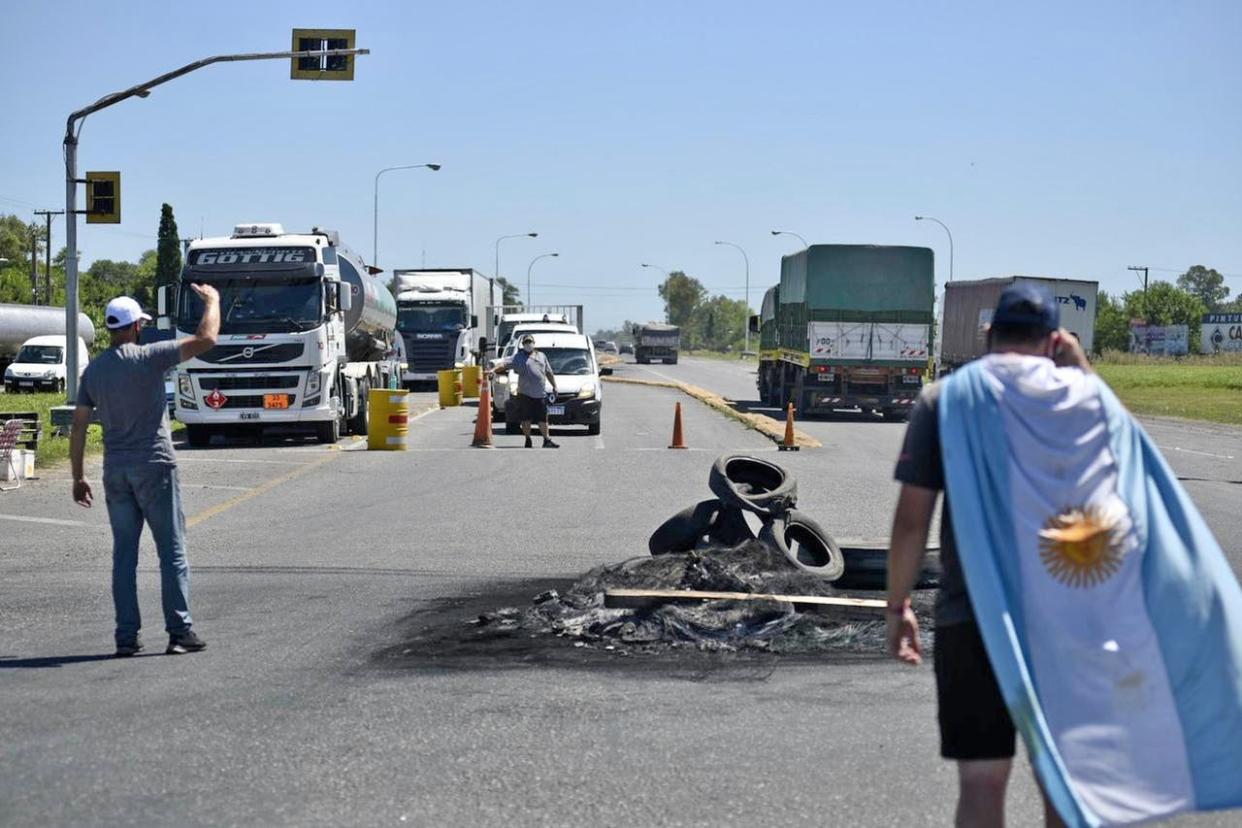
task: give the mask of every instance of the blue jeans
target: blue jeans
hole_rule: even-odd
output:
[[[177,467],[159,464],[144,464],[118,469],[104,469],[103,482],[113,539],[112,589],[116,619],[116,640],[119,645],[136,641],[141,624],[136,581],[139,545],[144,520],[150,528],[156,544],[160,563],[162,603],[166,629],[172,636],[189,632],[192,622],[189,607],[189,575],[185,552],[185,521],[181,503]]]

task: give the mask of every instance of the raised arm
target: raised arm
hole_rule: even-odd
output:
[[[190,284],[192,288],[204,302],[204,311],[196,332],[194,336],[179,340],[181,361],[186,361],[211,349],[216,343],[220,325],[219,295],[216,289],[210,285]]]

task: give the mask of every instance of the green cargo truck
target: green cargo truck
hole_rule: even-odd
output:
[[[932,250],[919,247],[857,245],[813,245],[802,251],[782,258],[780,283],[766,291],[759,315],[751,320],[760,336],[760,348],[757,383],[762,401],[782,408],[791,401],[800,414],[827,413],[840,409],[856,408],[904,420],[921,389],[928,362],[934,298],[934,266]]]

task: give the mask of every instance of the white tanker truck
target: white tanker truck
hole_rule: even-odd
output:
[[[12,362],[24,342],[37,336],[65,336],[66,310],[62,307],[40,306],[0,303],[0,373]],[[78,324],[79,337],[89,346],[93,343],[95,335],[93,324],[85,314],[79,313]],[[79,359],[84,365],[86,355],[82,354]]]
[[[400,380],[402,352],[395,340],[396,304],[386,287],[352,251],[340,244],[337,233],[316,228],[308,233],[286,233],[280,224],[237,224],[231,237],[195,240],[189,245],[178,287],[176,326],[182,334],[195,331],[204,309],[189,283],[209,283],[221,293],[221,329],[216,347],[179,367],[176,385],[176,418],[185,424],[191,446],[206,446],[213,433],[264,432],[309,432],[325,443],[335,442],[344,433],[366,434],[368,389],[395,387]],[[160,293],[160,313],[168,307],[168,295]]]

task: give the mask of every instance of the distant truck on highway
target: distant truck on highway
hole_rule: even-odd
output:
[[[237,224],[231,237],[199,239],[189,244],[179,281],[176,326],[183,335],[196,331],[204,307],[189,283],[208,283],[220,291],[221,323],[217,346],[180,366],[176,386],[176,418],[185,424],[190,445],[205,446],[213,433],[258,432],[309,432],[325,443],[334,442],[344,433],[366,434],[368,389],[395,387],[401,367],[396,357],[396,305],[386,286],[369,271],[361,259],[341,243],[336,232],[315,228],[307,233],[286,233],[280,223]],[[170,305],[166,287],[157,294],[161,315]]]
[[[402,382],[408,387],[437,380],[437,373],[455,366],[476,364],[481,338],[486,337],[489,343],[494,339],[494,323],[487,310],[503,301],[503,288],[492,279],[470,268],[439,268],[435,269],[397,269],[393,271],[398,315],[397,326],[404,340],[407,364]]]
[[[1062,326],[1077,335],[1085,352],[1092,353],[1098,284],[1094,281],[1039,277],[1010,276],[969,281],[954,281],[946,284],[943,305],[938,373],[949,373],[986,352],[986,334],[997,300],[1005,289],[1016,284],[1033,284],[1049,290],[1058,302]]]
[[[791,401],[800,413],[828,413],[838,409],[857,408],[895,419],[905,419],[920,391],[927,368],[934,299],[933,251],[920,247],[859,245],[813,245],[782,259],[780,284],[766,291],[760,314],[751,318],[751,329],[760,335],[757,387],[764,403],[784,408]]]
[[[680,330],[678,326],[660,323],[651,322],[636,326],[634,333],[634,351],[635,361],[640,364],[646,364],[658,360],[666,364],[677,364],[679,355],[680,341]]]

